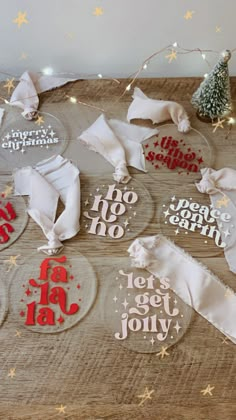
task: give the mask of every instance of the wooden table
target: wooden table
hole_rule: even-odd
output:
[[[170,356],[161,359],[154,354],[142,354],[127,350],[124,346],[117,344],[98,316],[95,306],[99,304],[106,279],[103,274],[112,269],[112,260],[126,255],[127,243],[123,242],[113,245],[81,234],[67,242],[72,251],[80,251],[89,259],[98,277],[99,285],[99,293],[93,309],[80,325],[58,334],[39,334],[20,327],[13,322],[10,314],[0,329],[1,347],[0,355],[1,369],[0,394],[0,418],[4,420],[11,419],[36,419],[49,420],[59,418],[97,420],[101,419],[124,420],[138,419],[157,420],[234,420],[236,416],[236,381],[235,346],[227,339],[225,343],[222,334],[197,314],[195,314],[189,329],[182,339],[169,350]],[[136,84],[148,95],[155,98],[182,101],[190,114],[192,126],[202,132],[215,150],[215,169],[227,166],[235,167],[235,127],[231,133],[229,139],[225,139],[227,129],[219,129],[213,134],[211,125],[205,124],[197,120],[195,112],[189,103],[192,94],[199,85],[200,79],[176,78],[178,79],[142,79]],[[109,110],[109,115],[124,118],[130,99],[129,93],[116,102],[128,82],[123,79],[119,85],[114,81],[98,80],[96,81],[79,81],[40,96],[42,107],[49,103],[59,103],[68,101],[68,96],[76,96],[81,101],[97,107]],[[9,279],[2,262],[12,255],[21,254],[22,258],[31,255],[35,250],[35,242],[43,240],[42,232],[34,221],[30,220],[24,233],[13,246],[1,252],[1,277],[8,288]],[[143,183],[151,195],[154,202],[159,202],[169,192],[173,191],[173,172],[163,171],[152,176],[133,171],[135,179]],[[207,253],[200,260],[226,283],[235,289],[235,276],[229,271],[222,252],[220,256],[210,257]],[[152,235],[158,233],[155,215],[142,235]],[[139,396],[144,392],[146,387],[153,392],[150,399],[140,406]],[[197,176],[175,179],[175,187],[193,182]],[[209,384],[214,387],[211,395],[204,396],[201,392]],[[231,80],[232,96],[236,100],[236,77]],[[87,172],[82,170],[81,183],[86,182]],[[64,414],[55,409],[61,405],[66,406]],[[14,377],[10,378],[8,374],[12,368],[16,368]],[[68,149],[64,155],[70,157],[72,152]],[[21,330],[21,337],[16,336],[16,330]]]

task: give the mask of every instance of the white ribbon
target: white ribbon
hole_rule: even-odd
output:
[[[15,195],[30,195],[28,212],[35,222],[40,226],[48,240],[49,243],[37,249],[49,255],[54,255],[60,252],[63,247],[62,240],[68,239],[76,235],[80,227],[79,223],[80,215],[80,189],[79,170],[68,160],[59,155],[52,157],[37,164],[34,168],[30,167],[21,168],[14,171]],[[60,197],[65,207],[63,211],[55,222],[58,201]]]
[[[115,169],[113,176],[114,180],[120,183],[128,183],[131,178],[128,171],[127,166],[131,166],[141,171],[147,172],[145,168],[145,159],[143,149],[141,143],[145,140],[160,132],[159,130],[128,124],[118,120],[107,120],[103,114],[87,129],[81,133],[78,139],[83,142],[92,150],[103,156]]]
[[[236,295],[231,289],[227,287],[211,272],[203,265],[182,250],[162,235],[155,236],[136,239],[131,245],[128,250],[134,266],[138,267],[145,268],[152,274],[159,278],[167,277],[170,281],[170,287],[183,301],[194,309],[202,316],[229,338],[232,342],[236,344]]]

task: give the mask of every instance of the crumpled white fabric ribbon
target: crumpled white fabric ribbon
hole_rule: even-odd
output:
[[[218,227],[222,238],[226,244],[224,251],[225,257],[230,269],[234,273],[236,273],[236,170],[229,168],[224,168],[220,170],[216,170],[209,168],[203,168],[201,171],[202,179],[196,186],[199,192],[209,194],[212,206],[216,209],[220,209],[222,212],[229,213],[231,217],[230,223],[224,224],[217,219]]]
[[[133,100],[128,110],[127,119],[129,122],[133,119],[150,119],[154,123],[159,123],[167,121],[172,119],[174,123],[178,126],[178,130],[183,133],[188,132],[191,128],[188,116],[182,105],[175,102],[171,101],[158,100],[152,99],[145,95],[139,88],[135,87],[133,96]]]
[[[139,238],[132,243],[128,250],[134,266],[144,268],[152,274],[159,278],[168,278],[170,281],[170,287],[183,301],[194,309],[203,317],[229,338],[236,345],[236,296],[234,292],[228,288],[211,272],[203,265],[182,250],[162,235],[157,235],[149,237]]]
[[[141,143],[145,140],[159,133],[159,130],[147,128],[125,123],[121,121],[113,119],[107,120],[103,114],[88,128],[77,138],[86,144],[90,150],[92,150],[103,156],[115,169],[113,177],[116,182],[127,184],[131,178],[128,171],[127,166],[131,166],[141,171],[146,172],[145,165],[145,159],[143,149]]]
[[[14,90],[10,99],[9,104],[15,106],[19,107],[24,110],[22,115],[25,119],[32,120],[37,116],[37,112],[39,104],[39,99],[38,94],[42,93],[60,86],[62,86],[71,81],[73,81],[76,79],[67,78],[63,78],[38,74],[33,72],[25,71],[20,78],[20,82]]]
[[[28,213],[41,228],[48,240],[47,244],[37,249],[49,255],[54,255],[60,252],[63,247],[62,241],[70,238],[76,235],[80,227],[79,223],[80,215],[80,187],[79,170],[68,160],[59,155],[50,158],[39,163],[34,167],[27,167],[16,169],[13,173],[15,191],[14,195],[29,195],[29,200]],[[65,208],[56,221],[55,220],[59,197],[64,204]]]

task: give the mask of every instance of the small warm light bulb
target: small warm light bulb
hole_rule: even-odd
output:
[[[173,47],[178,47],[178,43],[176,42],[174,42],[173,45]]]
[[[204,76],[204,78],[207,78],[208,77],[208,73],[205,73]]]
[[[146,63],[143,65],[143,69],[147,69],[147,67],[148,67]]]
[[[130,91],[131,87],[130,83],[126,88],[126,91]]]
[[[42,72],[43,74],[49,76],[53,74],[53,69],[51,67],[47,67],[43,69]]]
[[[5,99],[5,101],[4,99],[5,104],[9,104],[10,102],[9,101]]]
[[[97,78],[102,78],[103,77],[101,73],[100,72],[97,76],[99,77]]]
[[[74,104],[78,102],[77,101],[76,97],[70,97],[70,102]]]
[[[230,117],[228,121],[229,124],[235,124],[235,119],[232,117]]]
[[[203,61],[204,60],[206,59],[206,55],[204,54],[202,54]]]

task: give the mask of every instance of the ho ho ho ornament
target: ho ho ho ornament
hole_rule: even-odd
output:
[[[168,347],[176,343],[185,333],[191,319],[192,311],[190,307],[184,304],[184,302],[171,291],[169,279],[165,278],[159,279],[143,270],[135,268],[130,268],[130,262],[122,258],[123,268],[115,272],[112,271],[113,278],[109,280],[109,288],[104,295],[105,302],[104,309],[104,320],[106,325],[109,325],[113,337],[116,342],[123,345],[129,349],[137,352],[150,353],[159,351],[162,346]]]
[[[90,177],[84,186],[82,192],[83,214],[82,225],[88,234],[109,240],[121,241],[131,239],[143,230],[149,222],[153,214],[153,203],[150,195],[144,186],[140,183],[132,179],[127,185],[117,184],[111,180]]]
[[[87,259],[80,254],[74,256],[66,252],[57,257],[49,257],[44,259],[38,254],[30,258],[30,263],[21,264],[15,273],[11,283],[10,298],[12,311],[19,322],[29,329],[33,331],[44,333],[51,333],[60,332],[69,328],[76,324],[87,314],[94,302],[96,297],[97,285],[96,278],[92,268]]]
[[[6,121],[3,125],[1,132],[0,153],[0,157],[2,157],[12,168],[36,163],[48,157],[62,153],[66,146],[66,135],[64,127],[60,120],[48,113],[40,112],[36,120],[29,121],[16,114],[16,117],[11,119],[10,122]],[[14,109],[12,112],[16,112]]]

